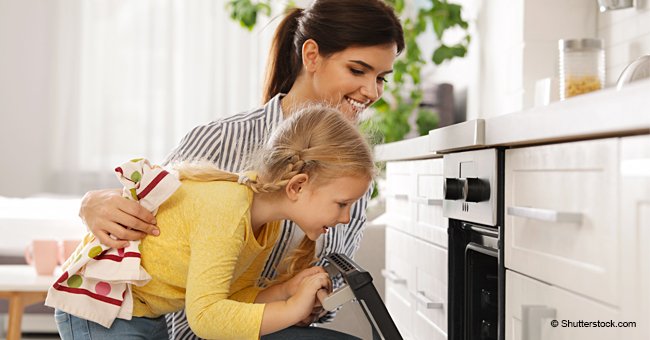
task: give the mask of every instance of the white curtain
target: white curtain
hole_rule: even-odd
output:
[[[56,65],[54,109],[56,115],[51,146],[52,190],[59,192],[79,193],[92,188],[117,186],[111,171],[115,166],[131,158],[144,156],[159,163],[190,129],[199,124],[261,105],[261,91],[267,55],[273,32],[279,21],[261,19],[254,31],[249,32],[230,19],[225,7],[226,1],[210,0],[60,0],[58,19],[58,49],[54,61]]]

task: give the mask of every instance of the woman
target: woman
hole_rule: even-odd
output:
[[[268,102],[262,107],[200,126],[189,132],[168,158],[166,162],[206,158],[222,169],[238,173],[245,164],[245,160],[267,140],[270,134],[283,119],[290,116],[294,109],[313,102],[326,103],[337,107],[352,121],[356,121],[360,113],[379,99],[383,92],[383,85],[396,57],[404,48],[402,28],[393,10],[380,0],[315,0],[309,8],[291,10],[276,30],[270,57],[264,99]],[[158,235],[155,218],[143,208],[120,197],[120,190],[100,190],[87,193],[82,202],[80,215],[93,234],[106,245],[118,248],[130,240],[141,239],[145,234]],[[365,209],[370,192],[352,206],[351,220],[347,225],[331,230],[317,246],[320,258],[332,253],[344,253],[351,257],[358,247],[365,221]],[[262,277],[271,278],[276,276],[281,259],[291,255],[303,238],[295,224],[287,221],[262,273]],[[193,338],[182,313],[177,313],[169,323],[171,336],[176,339]],[[322,309],[315,307],[314,313],[299,324],[308,326],[322,315]],[[303,332],[298,329],[288,329],[293,332]]]
[[[63,295],[55,313],[61,339],[167,338],[167,328],[163,315],[186,307],[190,327],[200,337],[213,339],[253,339],[294,325],[311,313],[317,290],[330,288],[328,274],[320,267],[307,268],[311,261],[302,261],[302,257],[314,258],[313,248],[304,243],[303,256],[293,258],[286,280],[280,280],[266,289],[257,288],[257,282],[264,263],[279,234],[281,220],[295,220],[308,240],[315,241],[330,228],[350,220],[350,206],[367,192],[375,172],[370,148],[356,128],[335,109],[324,107],[314,107],[301,110],[284,121],[263,148],[257,152],[251,171],[240,175],[217,169],[214,165],[184,163],[175,167],[183,184],[158,208],[159,227],[165,232],[156,238],[145,238],[138,247],[142,266],[152,278],[144,285],[132,285],[132,317],[116,318],[104,327],[99,319],[95,322],[98,307],[86,312],[76,303],[81,293]],[[77,276],[74,281],[86,281],[83,276],[91,270],[95,273],[108,267],[97,260],[71,276]],[[106,292],[106,281],[103,286],[91,284],[86,291],[97,296]],[[103,253],[91,252],[87,259],[101,257]],[[153,180],[140,188],[149,188],[157,183]],[[113,270],[107,270],[105,278],[109,278]],[[69,292],[73,289],[67,287],[62,291]],[[81,251],[78,257],[89,253]]]

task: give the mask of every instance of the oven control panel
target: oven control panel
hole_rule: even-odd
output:
[[[444,192],[443,211],[444,217],[496,226],[497,196],[497,149],[485,149],[447,154],[443,156]]]

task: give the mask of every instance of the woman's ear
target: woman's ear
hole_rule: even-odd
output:
[[[302,173],[294,176],[290,179],[285,188],[285,192],[290,201],[294,201],[298,199],[304,188],[308,184],[309,176],[306,174]]]
[[[319,47],[315,40],[311,39],[307,39],[303,44],[302,49],[302,62],[304,67],[306,71],[311,72],[315,72],[316,69],[320,60]]]

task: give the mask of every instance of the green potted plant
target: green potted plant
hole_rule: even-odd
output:
[[[436,66],[457,57],[465,57],[471,38],[468,29],[468,24],[461,16],[462,5],[451,3],[444,0],[429,0],[431,6],[419,8],[415,16],[404,17],[405,0],[385,0],[392,5],[398,14],[402,16],[406,49],[402,56],[395,62],[392,82],[387,85],[386,94],[373,107],[376,113],[363,123],[366,130],[378,134],[373,140],[386,143],[402,140],[410,131],[409,117],[415,113],[418,135],[424,135],[438,126],[438,115],[432,110],[420,107],[423,96],[420,77],[422,68],[430,59]],[[427,27],[432,27],[434,32],[437,45],[431,56],[424,56],[418,45],[418,40],[427,31]],[[456,27],[462,28],[464,34],[461,40],[452,45],[444,44],[443,39],[447,31]]]

